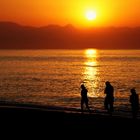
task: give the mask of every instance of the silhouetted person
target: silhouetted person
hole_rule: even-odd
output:
[[[138,94],[137,94],[135,89],[133,88],[129,91],[131,92],[130,99],[129,100],[131,104],[132,113],[134,120],[137,116],[137,115],[139,108],[139,98]]]
[[[87,95],[88,91],[84,85],[83,83],[81,86],[81,110],[83,113],[83,108],[85,103],[87,109],[90,111],[88,104],[88,99]]]
[[[113,103],[114,105],[114,87],[109,83],[111,82],[107,81],[105,83],[106,86],[104,92],[106,94],[104,102],[104,106],[106,110],[108,110],[109,113],[112,113],[114,110]]]

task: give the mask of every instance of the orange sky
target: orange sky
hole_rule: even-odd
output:
[[[42,26],[50,24],[58,24],[63,26],[67,24],[72,24],[77,27],[81,27],[102,26],[106,27],[107,26],[132,26],[130,27],[140,26],[140,0],[0,0],[0,21],[11,21],[19,23],[25,25]],[[96,20],[90,21],[89,21],[85,18],[85,14],[87,10],[91,10],[90,9],[95,11],[97,15],[97,16]]]

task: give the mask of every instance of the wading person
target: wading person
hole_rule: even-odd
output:
[[[130,99],[129,100],[131,104],[132,114],[133,118],[135,119],[137,116],[139,108],[139,98],[138,94],[137,94],[135,89],[133,88],[129,91],[131,92]]]
[[[113,107],[114,101],[114,87],[109,83],[111,82],[107,81],[105,83],[106,86],[104,92],[106,94],[104,102],[104,106],[105,108],[108,112],[108,113],[112,114],[112,113],[114,110],[114,105]]]
[[[88,91],[84,85],[83,83],[81,86],[81,110],[83,113],[84,103],[85,105],[89,112],[90,112],[90,109],[88,103],[88,99],[87,95]]]

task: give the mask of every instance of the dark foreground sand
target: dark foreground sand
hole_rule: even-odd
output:
[[[40,106],[36,106],[5,104],[1,104],[0,107],[0,124],[1,128],[5,131],[9,131],[13,130],[16,132],[20,130],[24,134],[29,133],[33,131],[34,135],[38,133],[38,131],[40,131],[46,135],[46,136],[53,133],[55,138],[55,134],[58,133],[64,136],[63,134],[67,135],[67,137],[69,137],[76,134],[83,135],[94,135],[98,133],[102,135],[104,132],[106,135],[115,134],[116,136],[119,134],[125,134],[126,132],[127,137],[130,133],[135,134],[135,136],[139,135],[140,138],[140,120],[138,119],[135,120],[131,118],[125,118],[118,116],[111,116],[107,114],[105,115],[98,113],[87,113],[81,114],[80,112],[74,113],[76,112],[65,112],[62,110],[58,110],[45,108]]]

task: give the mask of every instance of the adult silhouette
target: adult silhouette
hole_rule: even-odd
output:
[[[105,83],[106,86],[104,92],[106,94],[104,102],[104,106],[106,110],[110,113],[112,113],[114,110],[114,105],[113,107],[114,101],[114,87],[109,83],[111,82],[107,81]]]
[[[134,119],[138,116],[137,115],[139,108],[139,98],[138,94],[137,94],[135,89],[133,88],[129,91],[131,92],[130,99],[129,100],[131,104],[132,114],[132,115]]]
[[[84,85],[83,83],[81,86],[81,110],[83,113],[84,104],[85,104],[87,109],[88,109],[89,112],[90,110],[88,103],[88,99],[87,95],[88,91]]]

